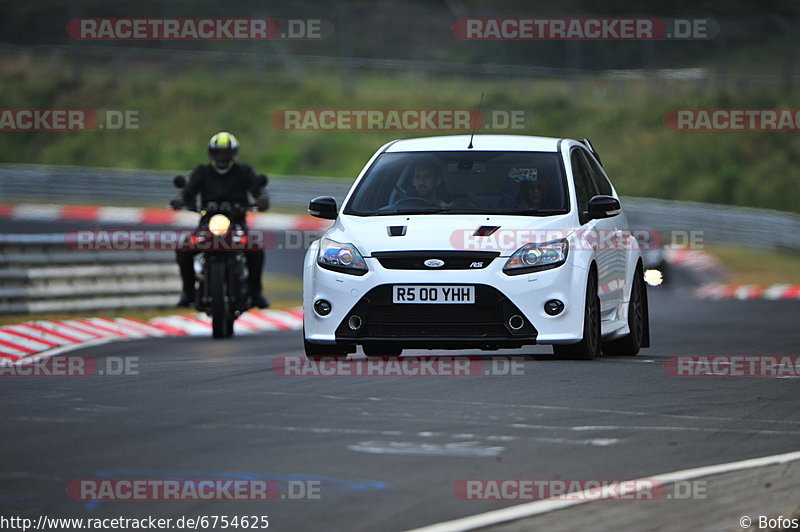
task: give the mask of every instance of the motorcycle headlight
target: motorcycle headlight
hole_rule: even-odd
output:
[[[530,243],[523,246],[516,251],[508,260],[502,270],[508,275],[517,275],[539,271],[554,268],[563,264],[566,260],[568,252],[568,243],[566,239],[542,243]]]
[[[208,228],[211,233],[216,236],[223,236],[229,230],[231,223],[230,219],[226,216],[221,214],[216,214],[209,219]]]
[[[324,238],[320,243],[317,258],[317,263],[323,268],[339,272],[362,276],[367,273],[368,269],[365,261],[355,246],[351,244],[347,244],[339,243],[330,239]]]

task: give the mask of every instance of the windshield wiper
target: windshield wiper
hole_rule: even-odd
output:
[[[491,210],[486,208],[473,208],[451,207],[446,208],[442,208],[439,212],[455,213],[455,214],[464,213],[471,213],[492,214],[497,214],[497,212]]]
[[[441,207],[443,208],[429,209],[414,209],[398,210],[387,213],[376,213],[380,215],[387,214],[439,214],[443,213],[458,214],[474,214],[478,213],[483,214],[498,214],[497,212],[483,208],[472,208],[450,207]]]
[[[381,212],[377,211],[369,214],[363,214],[360,216],[377,216],[400,215],[429,214],[439,214],[443,213],[456,214],[476,214],[499,215],[517,215],[546,216],[567,213],[562,209],[528,209],[513,211],[499,211],[483,208],[441,207],[443,208],[419,209],[399,209],[392,211]]]
[[[447,209],[439,208],[432,208],[430,209],[397,209],[392,211],[382,212],[377,212],[373,215],[395,215],[418,214],[433,214],[441,212]]]
[[[499,212],[496,214],[507,215],[516,215],[547,216],[559,214],[566,214],[566,211],[563,209],[524,209],[520,210],[510,211],[505,211]]]

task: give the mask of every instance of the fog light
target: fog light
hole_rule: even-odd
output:
[[[560,314],[564,309],[564,304],[562,301],[555,299],[545,302],[544,309],[547,315],[554,316]]]
[[[515,314],[509,318],[508,323],[509,327],[513,330],[516,331],[520,329],[524,326],[524,319],[519,315]]]
[[[331,303],[324,299],[320,299],[315,302],[313,306],[316,313],[321,316],[325,316],[330,314],[332,308]]]
[[[348,325],[351,330],[356,331],[360,329],[362,325],[362,319],[357,315],[352,315],[348,320]]]

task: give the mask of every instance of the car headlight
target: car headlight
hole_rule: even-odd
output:
[[[663,276],[662,272],[658,269],[646,269],[643,275],[644,281],[650,286],[660,286],[663,282]]]
[[[367,273],[368,269],[365,261],[355,246],[351,244],[347,244],[339,243],[327,238],[323,238],[320,243],[317,258],[317,263],[323,268],[339,272],[355,275],[363,275]]]
[[[209,219],[208,228],[211,233],[216,236],[223,236],[229,230],[231,223],[230,219],[226,216],[221,214],[216,214]]]
[[[554,268],[563,264],[566,260],[568,252],[568,243],[566,239],[542,243],[530,243],[523,246],[516,251],[508,260],[502,270],[508,275],[517,275],[539,271]]]

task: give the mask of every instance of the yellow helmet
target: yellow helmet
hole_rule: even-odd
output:
[[[239,144],[235,136],[227,132],[219,132],[212,137],[209,142],[208,153],[211,164],[218,172],[223,173],[227,171],[237,156]]]

